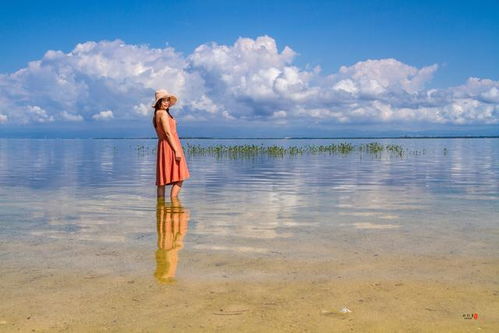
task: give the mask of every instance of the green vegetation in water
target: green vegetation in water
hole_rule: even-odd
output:
[[[304,154],[316,154],[345,155],[356,152],[380,156],[384,152],[397,156],[403,157],[406,151],[402,146],[390,144],[385,145],[375,142],[371,143],[356,145],[349,143],[343,143],[324,145],[291,146],[287,147],[274,145],[270,146],[258,145],[220,145],[208,146],[194,145],[187,143],[186,148],[186,153],[192,155],[213,155],[219,157],[239,158],[250,157],[262,154],[274,157],[293,156]]]
[[[137,145],[136,144],[135,149],[139,156],[144,156],[148,154],[156,153],[156,148],[140,144],[142,145]],[[113,151],[116,152],[117,152],[117,148],[115,147],[113,147]],[[133,146],[128,146],[131,147]]]
[[[203,155],[214,156],[220,158],[231,158],[235,159],[248,158],[264,155],[271,157],[298,156],[304,154],[324,154],[342,156],[346,156],[353,153],[359,153],[361,158],[366,155],[379,158],[383,156],[403,158],[408,155],[422,155],[426,154],[426,149],[410,151],[400,145],[390,144],[383,144],[376,142],[367,143],[355,145],[351,143],[346,142],[342,143],[334,143],[327,145],[318,145],[290,146],[286,147],[277,145],[266,146],[263,144],[257,145],[244,144],[246,145],[224,145],[220,144],[211,146],[194,145],[189,143],[183,146],[184,152],[189,156]],[[156,147],[147,145],[128,146],[135,149],[140,156],[152,154],[156,154]],[[447,148],[443,148],[443,155],[449,154]],[[113,151],[117,153],[117,148],[113,146]]]

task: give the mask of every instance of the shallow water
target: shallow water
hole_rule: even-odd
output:
[[[184,330],[303,331],[358,330],[362,331],[495,330],[499,329],[499,213],[499,139],[302,140],[183,140],[184,145],[246,144],[294,146],[350,142],[355,145],[372,141],[402,145],[410,152],[403,157],[354,153],[345,155],[307,154],[279,158],[262,155],[236,159],[204,155],[187,155],[191,178],[184,183],[179,202],[157,202],[155,196],[155,140],[32,140],[0,139],[0,219],[1,281],[0,330],[63,330],[158,331],[175,328]],[[478,319],[464,319],[462,315],[478,313]],[[346,306],[352,313],[338,312]]]

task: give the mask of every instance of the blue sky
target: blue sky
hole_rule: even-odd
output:
[[[428,133],[433,134],[499,134],[499,65],[499,1],[262,1],[22,1],[2,2],[0,9],[0,41],[2,58],[0,68],[0,136],[61,136],[152,135],[147,105],[155,88],[165,88],[179,95],[180,102],[176,110],[183,136],[216,135],[270,136],[283,135],[327,136]],[[232,70],[242,60],[244,69]],[[47,56],[49,50],[61,52]],[[267,53],[257,50],[263,46]]]

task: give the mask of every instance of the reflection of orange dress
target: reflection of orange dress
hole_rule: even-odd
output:
[[[179,163],[175,158],[175,154],[172,148],[166,138],[166,134],[161,124],[160,117],[156,117],[155,121],[156,123],[156,131],[158,138],[156,169],[156,185],[160,186],[169,184],[189,178],[190,176],[185,157],[180,140],[177,133],[176,124],[176,120],[168,115],[167,114],[172,134],[172,139],[176,142],[177,146],[181,152],[182,158]]]
[[[177,266],[179,259],[179,252],[183,245],[183,241],[188,229],[189,217],[190,213],[187,209],[183,207],[179,200],[166,203],[164,201],[158,200],[156,213],[157,223],[158,248],[155,253],[156,259],[156,269],[154,275],[160,282],[164,283],[173,282],[176,274]]]

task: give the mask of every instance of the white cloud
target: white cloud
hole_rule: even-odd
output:
[[[359,90],[356,86],[354,82],[350,79],[345,79],[336,83],[333,87],[333,89],[338,91],[341,90],[351,94],[356,94]]]
[[[272,114],[272,118],[285,118],[287,116],[286,111],[282,110],[278,111],[276,111]]]
[[[113,112],[110,110],[105,110],[107,111],[102,111],[97,114],[94,114],[92,117],[93,119],[98,120],[108,120],[114,118]]]
[[[8,118],[6,115],[0,114],[0,124],[3,123],[7,122]]]
[[[142,103],[135,105],[133,108],[136,113],[143,116],[148,116],[146,115],[152,114],[153,110],[147,103]]]
[[[27,108],[27,112],[26,114],[29,118],[24,120],[29,123],[29,119],[30,121],[42,123],[55,121],[53,116],[48,114],[47,111],[42,108],[38,106],[33,106],[29,105]]]
[[[295,121],[306,121],[339,123],[394,122],[426,122],[440,124],[499,124],[499,81],[471,77],[462,85],[440,89],[425,89],[437,70],[437,63],[419,68],[405,64],[395,59],[370,59],[347,66],[341,66],[337,73],[325,76],[318,65],[311,70],[293,65],[296,52],[286,45],[280,52],[274,39],[266,35],[255,38],[238,38],[233,45],[221,45],[212,42],[200,45],[190,55],[184,56],[172,48],[156,49],[143,45],[129,45],[120,40],[80,43],[71,52],[47,51],[43,58],[28,65],[14,73],[0,75],[0,121],[9,123],[127,119],[142,119],[151,116],[153,110],[151,106],[155,89],[164,88],[180,97],[174,108],[178,116],[186,121],[233,120],[263,120],[276,124]]]
[[[357,63],[351,66],[342,66],[337,74],[331,76],[331,80],[342,80],[344,85],[349,83],[351,91],[353,86],[357,93],[375,96],[386,92],[397,93],[405,92],[409,94],[414,94],[421,90],[425,83],[431,79],[433,74],[438,68],[436,64],[419,69],[402,63],[395,59],[389,58],[390,59],[369,60]]]
[[[78,114],[73,114],[66,112],[68,111],[64,111],[61,113],[61,117],[66,120],[69,121],[82,121],[84,120],[82,116]]]
[[[223,106],[217,106],[214,101],[210,98],[203,94],[203,95],[196,99],[191,102],[191,108],[194,110],[198,110],[207,112],[212,113],[216,113],[221,110],[223,110]]]

